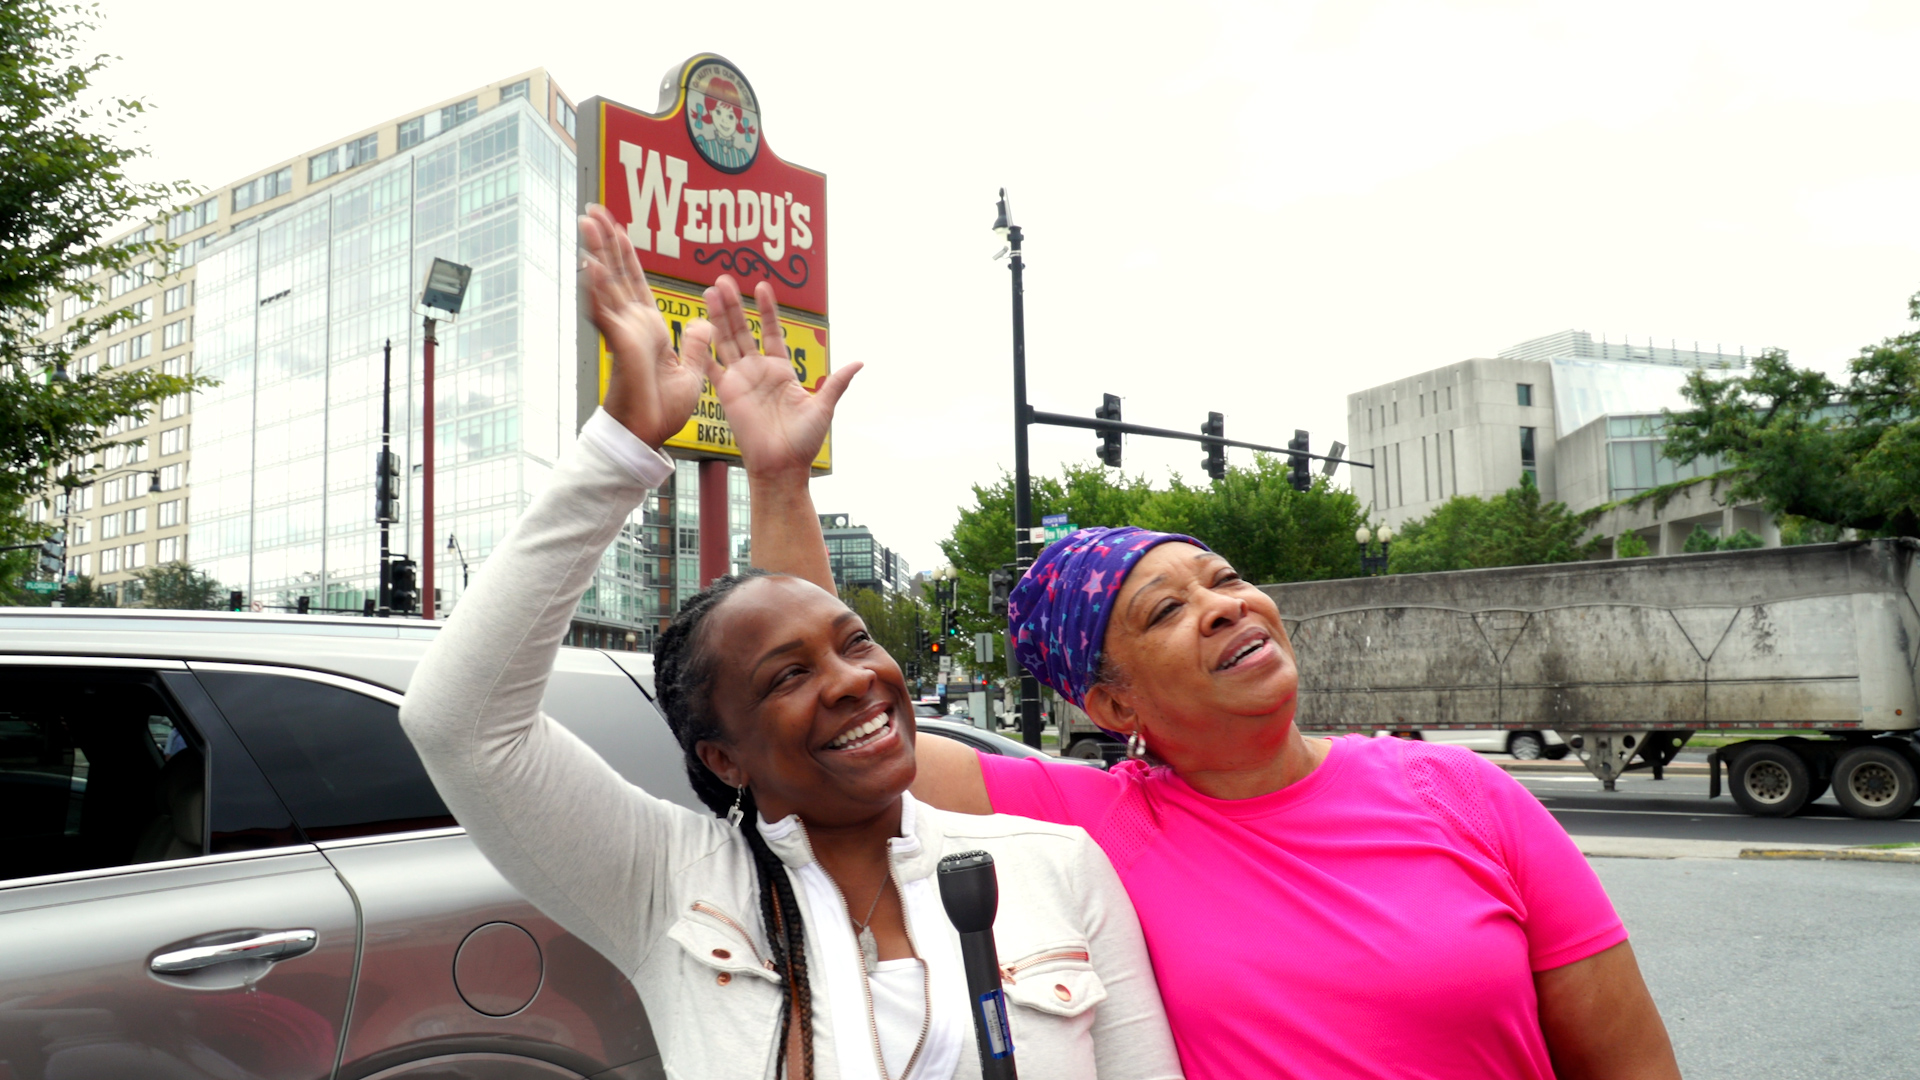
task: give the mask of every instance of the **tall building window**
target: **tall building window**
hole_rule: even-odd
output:
[[[183,501],[176,499],[159,504],[157,516],[158,526],[162,528],[180,525],[182,518],[181,510]],[[162,561],[171,561],[164,558]]]
[[[1521,406],[1529,406],[1533,405],[1533,388],[1532,384],[1517,384],[1517,403]]]
[[[233,208],[236,212],[292,191],[292,166],[286,166],[279,170],[256,178],[232,189]]]
[[[152,333],[145,333],[134,336],[130,341],[131,351],[130,360],[138,360],[147,357],[151,352]],[[151,301],[144,302],[150,309]]]
[[[156,543],[156,562],[162,564],[182,561],[182,548],[185,539],[184,535],[160,539]]]
[[[576,112],[572,105],[563,98],[557,98],[557,107],[560,124],[570,137],[576,137]]]
[[[186,343],[189,337],[189,326],[190,320],[182,319],[167,324],[162,330],[163,342],[163,347],[168,349],[177,347]]]
[[[191,294],[191,282],[167,289],[163,296],[163,305],[164,313],[171,314],[183,309],[190,302]]]
[[[313,183],[335,174],[372,162],[377,159],[377,132],[349,142],[309,158],[309,182]]]
[[[471,119],[478,113],[478,98],[474,97],[403,122],[398,129],[398,144],[400,149],[406,149]]]
[[[186,449],[186,438],[187,426],[183,425],[162,431],[160,435],[160,455],[168,456],[182,452]]]
[[[1523,473],[1537,484],[1536,461],[1536,427],[1520,427],[1520,445]]]
[[[216,195],[197,204],[180,211],[169,218],[167,232],[170,240],[213,223],[217,221],[218,207],[218,199]]]
[[[502,103],[517,99],[528,99],[530,92],[530,79],[525,79],[501,88],[500,99]]]

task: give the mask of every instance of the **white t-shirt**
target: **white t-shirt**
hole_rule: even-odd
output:
[[[880,961],[869,976],[875,1018],[879,1034],[882,1059],[888,1076],[898,1077],[909,1061],[918,1043],[925,1024],[927,1005],[927,987],[921,960],[913,956],[897,959]]]

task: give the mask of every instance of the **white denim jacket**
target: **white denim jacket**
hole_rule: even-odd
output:
[[[648,489],[670,476],[672,465],[598,411],[541,494],[493,554],[421,662],[400,716],[445,802],[483,853],[532,902],[632,978],[653,1025],[667,1076],[695,1080],[761,1079],[778,1076],[777,1026],[784,990],[768,963],[753,860],[741,832],[717,818],[660,800],[627,783],[591,749],[538,710],[560,641],[606,547]],[[933,1020],[912,1080],[980,1075],[957,937],[939,899],[935,873],[940,857],[983,848],[995,857],[1001,898],[995,929],[1018,1067],[1033,1077],[1171,1078],[1181,1074],[1137,918],[1112,866],[1082,829],[1019,818],[949,814],[905,797],[901,836],[889,844],[910,938],[931,979]],[[797,817],[760,826],[793,882],[807,928],[817,1078],[881,1080],[858,951],[838,890],[816,862]]]

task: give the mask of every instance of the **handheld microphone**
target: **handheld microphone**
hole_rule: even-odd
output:
[[[1012,1043],[992,928],[998,907],[997,880],[992,856],[983,850],[946,855],[937,866],[942,903],[959,935],[984,1080],[1017,1080]]]

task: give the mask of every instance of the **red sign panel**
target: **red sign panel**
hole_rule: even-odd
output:
[[[685,63],[679,74],[677,100],[669,111],[657,116],[599,100],[596,129],[598,158],[599,200],[626,227],[644,270],[705,287],[724,273],[733,275],[750,297],[755,282],[771,281],[783,306],[827,314],[826,209],[824,175],[780,160],[761,132],[759,108],[749,83],[723,59],[706,54]]]

